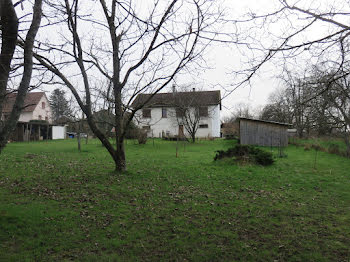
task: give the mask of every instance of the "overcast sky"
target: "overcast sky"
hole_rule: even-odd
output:
[[[193,83],[197,89],[212,90],[213,86],[218,89],[221,84],[222,95],[226,97],[222,101],[223,107],[222,116],[228,116],[235,105],[242,102],[251,104],[255,108],[265,105],[270,94],[276,89],[281,87],[281,81],[278,79],[281,69],[278,62],[266,64],[252,80],[249,85],[236,89],[233,93],[229,94],[237,80],[232,71],[241,68],[245,66],[244,61],[247,62],[254,51],[242,48],[241,51],[235,44],[224,44],[214,43],[207,51],[204,58],[207,62],[211,69],[205,71],[200,70],[195,74],[191,76],[180,75],[175,80],[181,84]],[[244,18],[244,14],[249,13],[260,14],[267,13],[275,9],[279,4],[279,0],[247,0],[243,1],[231,0],[221,0],[226,11],[227,19],[235,19]],[[291,0],[290,3],[297,2],[300,6],[320,9],[325,8],[329,5],[342,9],[346,8],[349,9],[349,3],[345,1],[335,0]],[[274,38],[268,34],[273,33],[278,34],[287,30],[288,24],[281,20],[274,24],[269,28],[273,31],[268,32],[262,28],[260,31],[256,29],[254,34],[261,34],[261,41],[267,44]],[[329,29],[320,23],[307,32],[307,37],[317,37]],[[302,57],[300,57],[296,66],[299,70],[303,66]],[[231,25],[225,25],[221,30],[225,32],[229,31]],[[41,33],[41,37],[47,37],[47,32]],[[306,61],[310,60],[306,52],[304,55]],[[54,88],[51,87],[44,88],[49,91]],[[30,5],[26,3],[25,10]],[[54,34],[58,32],[51,31],[50,33]],[[250,31],[245,33],[249,35]]]

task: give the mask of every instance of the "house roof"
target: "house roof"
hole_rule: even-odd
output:
[[[186,92],[164,93],[158,93],[154,95],[152,94],[139,94],[133,102],[131,106],[135,108],[144,104],[147,107],[153,107],[172,106],[181,105],[196,106],[200,106],[217,105],[221,103],[221,98],[220,91],[219,90],[215,91],[198,91]],[[151,100],[146,103],[146,102],[149,98]]]
[[[286,126],[292,126],[292,124],[278,122],[270,121],[255,119],[241,117],[237,119],[240,121],[241,120],[246,120],[250,121],[259,122],[271,124]]]
[[[33,112],[43,95],[45,95],[45,92],[30,92],[32,93],[27,93],[27,94],[24,101],[24,107],[22,111],[23,112]],[[7,113],[11,112],[17,96],[17,93],[10,93],[6,95],[6,97],[5,102],[3,108],[3,113]]]

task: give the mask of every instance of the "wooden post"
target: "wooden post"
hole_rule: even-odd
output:
[[[177,136],[176,149],[176,159],[178,156],[178,146],[179,136]]]
[[[29,138],[28,140],[29,142],[31,138],[32,128],[32,124],[30,124]]]
[[[46,141],[50,140],[49,139],[49,124],[47,121],[47,127],[46,131],[47,131],[46,137]]]
[[[81,147],[80,134],[80,130],[77,135],[78,147],[79,152],[81,152]]]
[[[25,125],[23,122],[22,129],[22,141],[25,141]]]

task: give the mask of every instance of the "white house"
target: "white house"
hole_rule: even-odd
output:
[[[46,95],[45,92],[31,92],[26,95],[24,103],[24,107],[21,113],[18,121],[27,123],[32,120],[45,120],[50,123],[52,123],[52,110]],[[14,104],[17,94],[15,93],[11,93],[6,96],[5,103],[3,109],[2,115],[2,119],[6,118],[10,114]]]
[[[159,93],[154,95],[152,94],[139,94],[133,102],[131,107],[135,108],[142,107],[142,109],[138,110],[135,115],[135,122],[137,126],[148,130],[148,136],[160,137],[167,136],[190,136],[189,127],[197,124],[195,137],[220,137],[220,120],[221,100],[220,91],[195,91],[189,92]],[[190,115],[192,119],[186,118],[186,114]]]
[[[50,128],[52,121],[52,110],[45,92],[31,92],[26,95],[24,102],[24,107],[20,115],[16,128],[12,133],[11,140],[20,141],[38,140],[48,138],[50,137]],[[1,115],[1,120],[5,120],[11,112],[17,95],[16,93],[7,94]]]

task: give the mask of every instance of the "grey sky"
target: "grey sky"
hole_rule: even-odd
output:
[[[247,66],[243,63],[250,60],[251,56],[257,54],[243,47],[239,50],[237,46],[233,44],[219,44],[215,43],[206,52],[205,60],[211,68],[205,71],[200,70],[193,75],[187,76],[183,74],[179,75],[175,80],[181,84],[195,83],[195,87],[201,89],[209,89],[215,86],[222,85],[222,94],[227,95],[229,90],[232,90],[232,85],[238,81],[235,77],[232,71]],[[281,85],[278,77],[282,69],[277,59],[276,62],[266,64],[252,80],[249,85],[239,88],[223,99],[223,107],[222,115],[225,116],[229,115],[231,109],[238,103],[242,102],[249,103],[255,107],[264,105],[267,101],[269,94]],[[268,13],[279,5],[279,0],[247,0],[243,1],[231,0],[222,0],[223,5],[226,9],[227,19],[243,19],[245,14],[249,12],[256,14]],[[331,5],[337,8],[345,10],[349,10],[349,3],[345,1],[335,0],[298,0],[291,0],[290,3],[297,2],[299,6],[311,8],[326,9]],[[274,39],[273,33],[276,35],[288,31],[288,23],[283,19],[274,24],[271,24],[270,31],[261,28],[260,31],[255,29],[254,33],[261,34],[261,43],[255,43],[259,45],[269,46],[270,42]],[[316,38],[332,29],[323,23],[318,23],[305,34],[296,39],[303,42],[303,38]],[[314,62],[310,57],[312,56],[306,52],[297,58],[299,59],[291,62],[293,70],[293,62],[296,69],[301,70],[309,61]],[[47,32],[43,31],[39,33],[40,37],[46,37],[50,34],[55,35],[56,31]],[[222,27],[222,31],[230,31],[230,24]],[[294,16],[290,16],[291,20],[295,19],[295,24],[299,23]],[[25,10],[31,4],[25,3]],[[47,87],[48,92],[52,90],[52,87]],[[18,7],[18,13],[22,12]],[[250,25],[245,25],[247,29]]]

